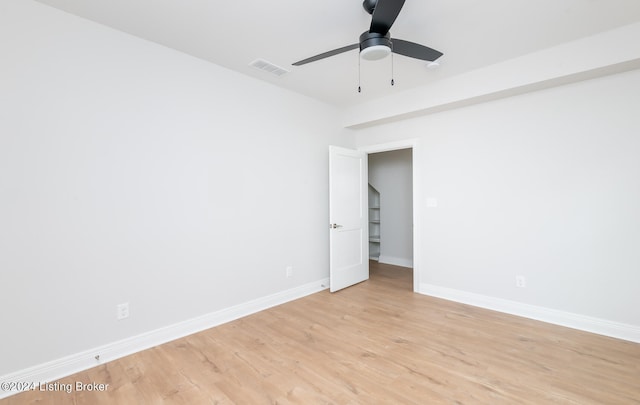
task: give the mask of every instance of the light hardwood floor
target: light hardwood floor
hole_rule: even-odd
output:
[[[2,405],[43,403],[48,404],[462,404],[640,404],[640,345],[411,293],[411,270],[372,263],[370,280],[334,294],[325,291],[247,317],[65,378],[61,383],[92,382],[110,384],[106,392],[43,393],[38,391],[25,393],[0,401]]]

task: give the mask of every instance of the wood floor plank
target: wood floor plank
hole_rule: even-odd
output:
[[[412,293],[412,272],[407,269],[372,262],[370,280],[333,294],[324,291],[97,367],[60,380],[63,385],[77,382],[110,384],[106,392],[26,392],[0,401],[0,405],[49,404],[394,404],[640,404],[640,344],[619,340]]]

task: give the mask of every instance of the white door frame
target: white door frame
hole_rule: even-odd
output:
[[[418,139],[409,139],[405,140],[378,144],[362,146],[357,149],[368,154],[412,148],[412,170],[413,226],[413,292],[419,292],[420,286],[420,252],[418,247],[421,246],[420,241],[420,230],[419,209],[422,199],[419,194],[420,174],[418,160],[416,157],[418,155],[419,145]]]

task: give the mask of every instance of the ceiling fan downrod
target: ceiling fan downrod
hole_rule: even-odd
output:
[[[376,5],[377,5],[378,1],[379,0],[364,0],[362,6],[363,4],[363,7],[368,14],[372,15]]]

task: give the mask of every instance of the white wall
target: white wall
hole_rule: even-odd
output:
[[[328,187],[327,144],[350,145],[349,137],[341,134],[333,108],[177,52],[98,25],[28,0],[4,0],[0,5],[0,249],[1,292],[0,375],[9,373],[328,277]],[[131,317],[123,321],[116,321],[116,304],[129,301]],[[293,278],[285,278],[285,266],[294,266]]]
[[[393,151],[369,154],[369,181],[380,193],[381,242],[380,247],[380,262],[408,267],[412,267],[413,257],[413,241],[412,234],[413,230],[412,163],[412,149],[403,149]]]
[[[418,208],[420,223],[420,276],[423,291],[459,292],[556,310],[630,326],[636,340],[640,338],[640,270],[640,113],[640,70],[623,73],[357,131],[356,144],[363,146],[418,137],[418,146],[414,161],[419,167],[418,195],[423,202]],[[526,275],[528,286],[524,290],[515,287],[515,275]],[[438,198],[438,208],[426,208],[426,197]]]

